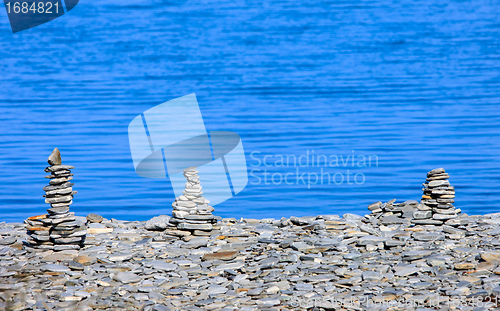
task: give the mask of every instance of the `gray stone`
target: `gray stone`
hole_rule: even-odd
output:
[[[82,264],[74,261],[70,261],[69,263],[69,267],[71,270],[82,271],[84,270],[85,266]]]
[[[373,203],[368,206],[368,210],[372,211],[378,209],[382,206],[382,202],[378,201],[380,202],[377,202]]]
[[[50,214],[65,214],[69,212],[69,207],[67,206],[65,207],[55,207],[47,209],[47,212]]]
[[[65,244],[61,244],[59,245],[54,245],[53,248],[54,251],[73,250],[79,250],[80,248],[80,246],[79,245]]]
[[[159,261],[154,261],[146,263],[147,266],[152,268],[156,270],[165,271],[175,271],[178,267],[177,265],[172,263],[168,263],[164,261]]]
[[[443,221],[455,218],[458,216],[456,215],[440,214],[434,214],[433,217],[433,219],[437,220],[441,220]]]
[[[414,267],[400,267],[396,266],[394,269],[395,271],[395,275],[398,276],[407,276],[415,274],[419,272],[420,270],[420,268]]]
[[[431,219],[413,219],[412,218],[411,223],[415,224],[424,225],[439,225],[443,224],[443,221],[439,220]]]
[[[206,224],[202,223],[198,224],[188,223],[179,223],[177,227],[178,229],[191,230],[212,230],[213,228],[211,224]]]
[[[388,238],[368,235],[369,236],[365,236],[358,239],[357,244],[357,245],[361,246],[372,245],[376,245],[382,242],[382,243],[388,240]]]
[[[432,218],[432,210],[424,211],[418,210],[420,211],[414,211],[413,214],[413,218],[416,219],[428,219]]]
[[[164,230],[168,228],[174,226],[169,222],[171,218],[172,217],[165,215],[162,215],[154,217],[146,222],[145,229],[150,230]]]
[[[67,272],[71,270],[66,266],[55,264],[46,264],[42,266],[39,268],[43,271],[58,272]]]
[[[112,278],[117,281],[125,284],[132,283],[136,283],[141,281],[141,277],[138,275],[134,273],[130,272],[119,272]]]
[[[445,173],[445,169],[443,168],[437,168],[432,170],[427,173],[427,177],[433,176],[434,175],[443,174]]]

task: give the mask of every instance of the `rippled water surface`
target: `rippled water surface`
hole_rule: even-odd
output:
[[[170,214],[174,196],[168,180],[142,178],[135,174],[128,145],[127,128],[130,121],[144,110],[176,97],[196,93],[207,129],[235,131],[242,137],[250,175],[249,184],[241,193],[216,207],[216,214],[226,217],[274,217],[322,214],[365,213],[367,204],[379,200],[419,198],[426,171],[438,167],[446,168],[457,191],[456,206],[468,213],[500,212],[500,3],[493,1],[337,1],[318,3],[301,1],[285,2],[236,1],[218,2],[137,0],[83,1],[70,13],[49,23],[12,35],[4,8],[0,10],[0,220],[19,221],[31,215],[43,213],[47,207],[42,198],[46,159],[54,147],[60,147],[64,164],[74,165],[76,195],[72,208],[79,216],[92,212],[119,219],[144,220],[159,214]],[[280,155],[291,161],[280,163]],[[315,183],[315,175],[325,178]]]

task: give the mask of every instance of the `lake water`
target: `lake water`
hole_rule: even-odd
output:
[[[356,213],[365,215],[367,205],[375,201],[419,199],[426,171],[443,166],[451,175],[450,181],[457,191],[456,206],[464,212],[480,214],[500,211],[500,1],[337,1],[318,3],[302,1],[278,2],[245,1],[204,2],[144,0],[82,1],[70,13],[52,22],[12,35],[5,10],[0,8],[0,220],[15,221],[46,212],[43,193],[46,159],[54,147],[61,149],[63,164],[74,165],[76,195],[72,209],[78,216],[94,212],[109,218],[132,220],[146,220],[157,214],[170,214],[174,195],[168,180],[142,178],[135,174],[128,143],[127,126],[134,117],[147,109],[171,99],[196,92],[207,130],[233,130],[241,136],[247,157],[250,184],[238,195],[215,207],[215,214],[225,217],[275,218],[306,215]],[[306,178],[327,173],[337,179],[309,184]],[[291,161],[280,163],[280,155]],[[294,165],[293,158],[303,162]]]

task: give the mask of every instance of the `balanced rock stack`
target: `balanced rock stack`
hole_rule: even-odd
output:
[[[427,178],[424,184],[422,199],[419,206],[419,209],[425,211],[431,211],[432,219],[439,221],[446,221],[457,217],[461,210],[454,207],[455,189],[448,180],[450,176],[446,173],[444,168],[437,168],[427,173]]]
[[[61,164],[61,156],[59,151],[56,147],[47,160],[50,165],[44,170],[51,173],[46,178],[50,179],[49,185],[42,189],[46,191],[45,198],[45,202],[51,204],[51,208],[47,209],[48,214],[30,217],[26,221],[29,236],[27,240],[30,247],[38,249],[49,249],[57,251],[64,250],[80,249],[86,236],[86,228],[84,223],[76,218],[72,212],[69,212],[69,207],[72,203],[73,195],[78,193],[71,188],[74,184],[69,181],[74,178],[70,170],[75,167]]]
[[[203,193],[196,167],[191,167],[184,170],[184,175],[187,181],[183,195],[179,196],[172,205],[173,209],[172,216],[170,222],[177,225],[177,229],[193,231],[193,235],[210,235],[212,230],[214,229],[213,225],[220,218],[212,215],[214,208],[208,205],[210,202],[202,196]]]
[[[444,223],[448,225],[461,225],[463,221],[457,218],[461,211],[453,206],[455,195],[455,189],[450,184],[448,180],[449,176],[443,168],[437,168],[427,173],[427,178],[425,183],[423,183],[423,195],[419,205],[417,201],[411,200],[401,203],[395,203],[395,199],[391,200],[386,203],[378,202],[369,205],[368,208],[372,213],[367,217],[375,221],[379,221],[383,224],[405,224],[428,225],[441,225]]]

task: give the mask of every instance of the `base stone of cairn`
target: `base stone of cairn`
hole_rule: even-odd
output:
[[[183,193],[184,194],[176,198],[172,205],[173,208],[172,217],[169,222],[176,225],[178,230],[187,230],[192,231],[194,235],[210,235],[213,230],[216,229],[214,226],[220,218],[212,215],[214,208],[208,205],[210,202],[202,196],[203,194],[201,185],[196,167],[191,167],[186,169],[185,169],[183,174],[187,180]]]
[[[449,176],[443,168],[437,168],[427,173],[426,181],[423,185],[423,195],[420,204],[415,200],[411,200],[401,203],[395,203],[395,199],[389,201],[385,203],[379,202],[369,204],[368,209],[372,212],[368,217],[373,220],[380,221],[383,225],[400,224],[437,225],[441,225],[445,224],[454,226],[462,224],[462,220],[457,218],[461,211],[453,206],[455,195],[455,189],[450,184],[448,180]]]
[[[69,212],[69,207],[72,203],[73,195],[77,193],[72,187],[74,184],[69,181],[74,178],[70,170],[75,167],[61,164],[61,156],[59,151],[56,147],[48,158],[49,165],[44,171],[51,174],[45,177],[50,180],[48,185],[42,189],[46,192],[44,201],[52,206],[47,210],[48,214],[30,217],[25,222],[29,237],[27,240],[28,246],[32,248],[58,251],[65,250],[78,250],[83,244],[87,231],[84,223],[75,217],[73,212]]]

